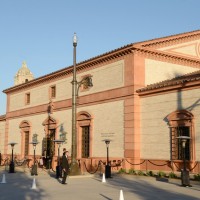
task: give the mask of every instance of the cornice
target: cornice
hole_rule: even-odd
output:
[[[132,53],[132,44],[130,44],[112,51],[106,53],[101,55],[81,62],[76,64],[76,66],[77,72],[81,71],[85,69],[92,68],[92,67],[102,63],[108,62],[115,59],[120,58],[124,56]],[[42,84],[42,83],[50,81],[56,79],[60,77],[68,76],[72,75],[73,71],[73,66],[68,66],[70,67],[67,67],[57,71],[51,73],[40,77],[25,83],[3,90],[4,93],[8,93],[16,91],[25,89],[30,87],[34,85]]]
[[[200,61],[199,59],[189,58],[185,56],[180,56],[171,54],[167,52],[157,51],[159,50],[154,50],[146,48],[135,48],[131,51],[133,51],[133,53],[137,53],[145,55],[146,57],[153,58],[157,60],[168,60],[166,61],[182,65],[186,65],[193,66],[199,68],[200,68]]]
[[[194,31],[186,33],[165,37],[157,39],[149,40],[144,42],[132,43],[117,49],[110,51],[106,53],[78,63],[77,64],[77,72],[80,71],[91,68],[97,65],[104,63],[109,62],[115,59],[119,59],[129,54],[138,53],[143,54],[143,55],[151,58],[165,60],[183,65],[187,65],[192,66],[199,68],[200,66],[200,60],[183,57],[184,56],[173,55],[169,53],[165,53],[150,48],[160,45],[166,45],[178,43],[182,40],[188,40],[196,38],[200,38],[200,30],[196,30],[198,31]],[[32,80],[28,82],[3,90],[3,92],[7,94],[13,92],[21,90],[37,85],[42,84],[61,77],[71,76],[73,72],[73,66],[69,66],[62,69],[40,77]]]
[[[195,39],[200,39],[200,30],[197,30],[189,32],[173,35],[169,36],[160,38],[158,38],[151,40],[146,41],[138,43],[137,44],[138,47],[144,47],[155,48],[162,47],[166,46],[173,45],[177,44],[181,42],[188,42]]]

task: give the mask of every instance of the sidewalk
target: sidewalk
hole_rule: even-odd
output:
[[[63,185],[55,178],[54,173],[49,174],[43,171],[38,170],[38,176],[32,177],[29,172],[18,171],[15,173],[9,173],[1,168],[0,173],[0,182],[4,179],[2,178],[4,173],[5,175],[6,183],[0,183],[0,198],[2,200],[48,200],[61,200],[65,199],[72,200],[119,200],[120,194],[120,190],[124,191],[123,192],[124,200],[172,200],[170,199],[179,200],[195,200],[200,199],[200,185],[194,185],[190,188],[181,187],[179,181],[172,183],[158,181],[154,178],[150,177],[143,177],[127,175],[113,175],[113,178],[107,179],[105,183],[102,182],[102,178],[99,174],[91,175],[74,176],[69,177],[67,185]],[[35,183],[36,189],[32,189],[32,185],[35,177]]]

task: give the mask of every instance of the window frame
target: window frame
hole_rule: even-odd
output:
[[[56,98],[56,85],[52,85],[51,87],[50,85],[49,91],[49,95],[50,99],[52,99]]]
[[[31,100],[31,96],[30,92],[26,93],[25,94],[25,105],[30,105]]]
[[[82,137],[81,152],[82,155],[80,156],[83,158],[89,158],[90,156],[90,126],[82,126]],[[87,131],[87,135],[86,134]],[[86,146],[87,144],[87,148]],[[87,130],[86,129],[87,127]]]
[[[29,154],[29,139],[30,135],[29,131],[24,131],[24,156],[28,156]]]
[[[171,160],[173,160],[182,161],[182,157],[178,156],[182,150],[181,151],[179,147],[179,153],[178,150],[178,144],[180,147],[180,141],[178,141],[177,137],[180,136],[180,133],[177,134],[178,131],[177,130],[181,128],[179,127],[187,127],[189,131],[190,140],[186,142],[189,142],[189,159],[190,157],[189,161],[191,161],[195,160],[195,153],[194,128],[194,118],[193,114],[188,111],[184,110],[180,110],[172,113],[167,116],[167,121],[168,119],[170,129],[170,133],[171,141],[170,140],[171,145],[170,150],[170,154]],[[176,149],[176,152],[174,152],[174,149]]]

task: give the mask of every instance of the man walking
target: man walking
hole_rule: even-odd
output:
[[[66,184],[66,180],[68,173],[69,169],[68,156],[68,151],[64,151],[63,153],[62,160],[62,164],[61,162],[63,172],[62,183],[62,184]]]

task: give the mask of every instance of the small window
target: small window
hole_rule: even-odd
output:
[[[51,86],[50,89],[50,98],[55,98],[56,96],[56,86]]]
[[[30,93],[26,93],[25,98],[25,102],[26,104],[30,104]]]

